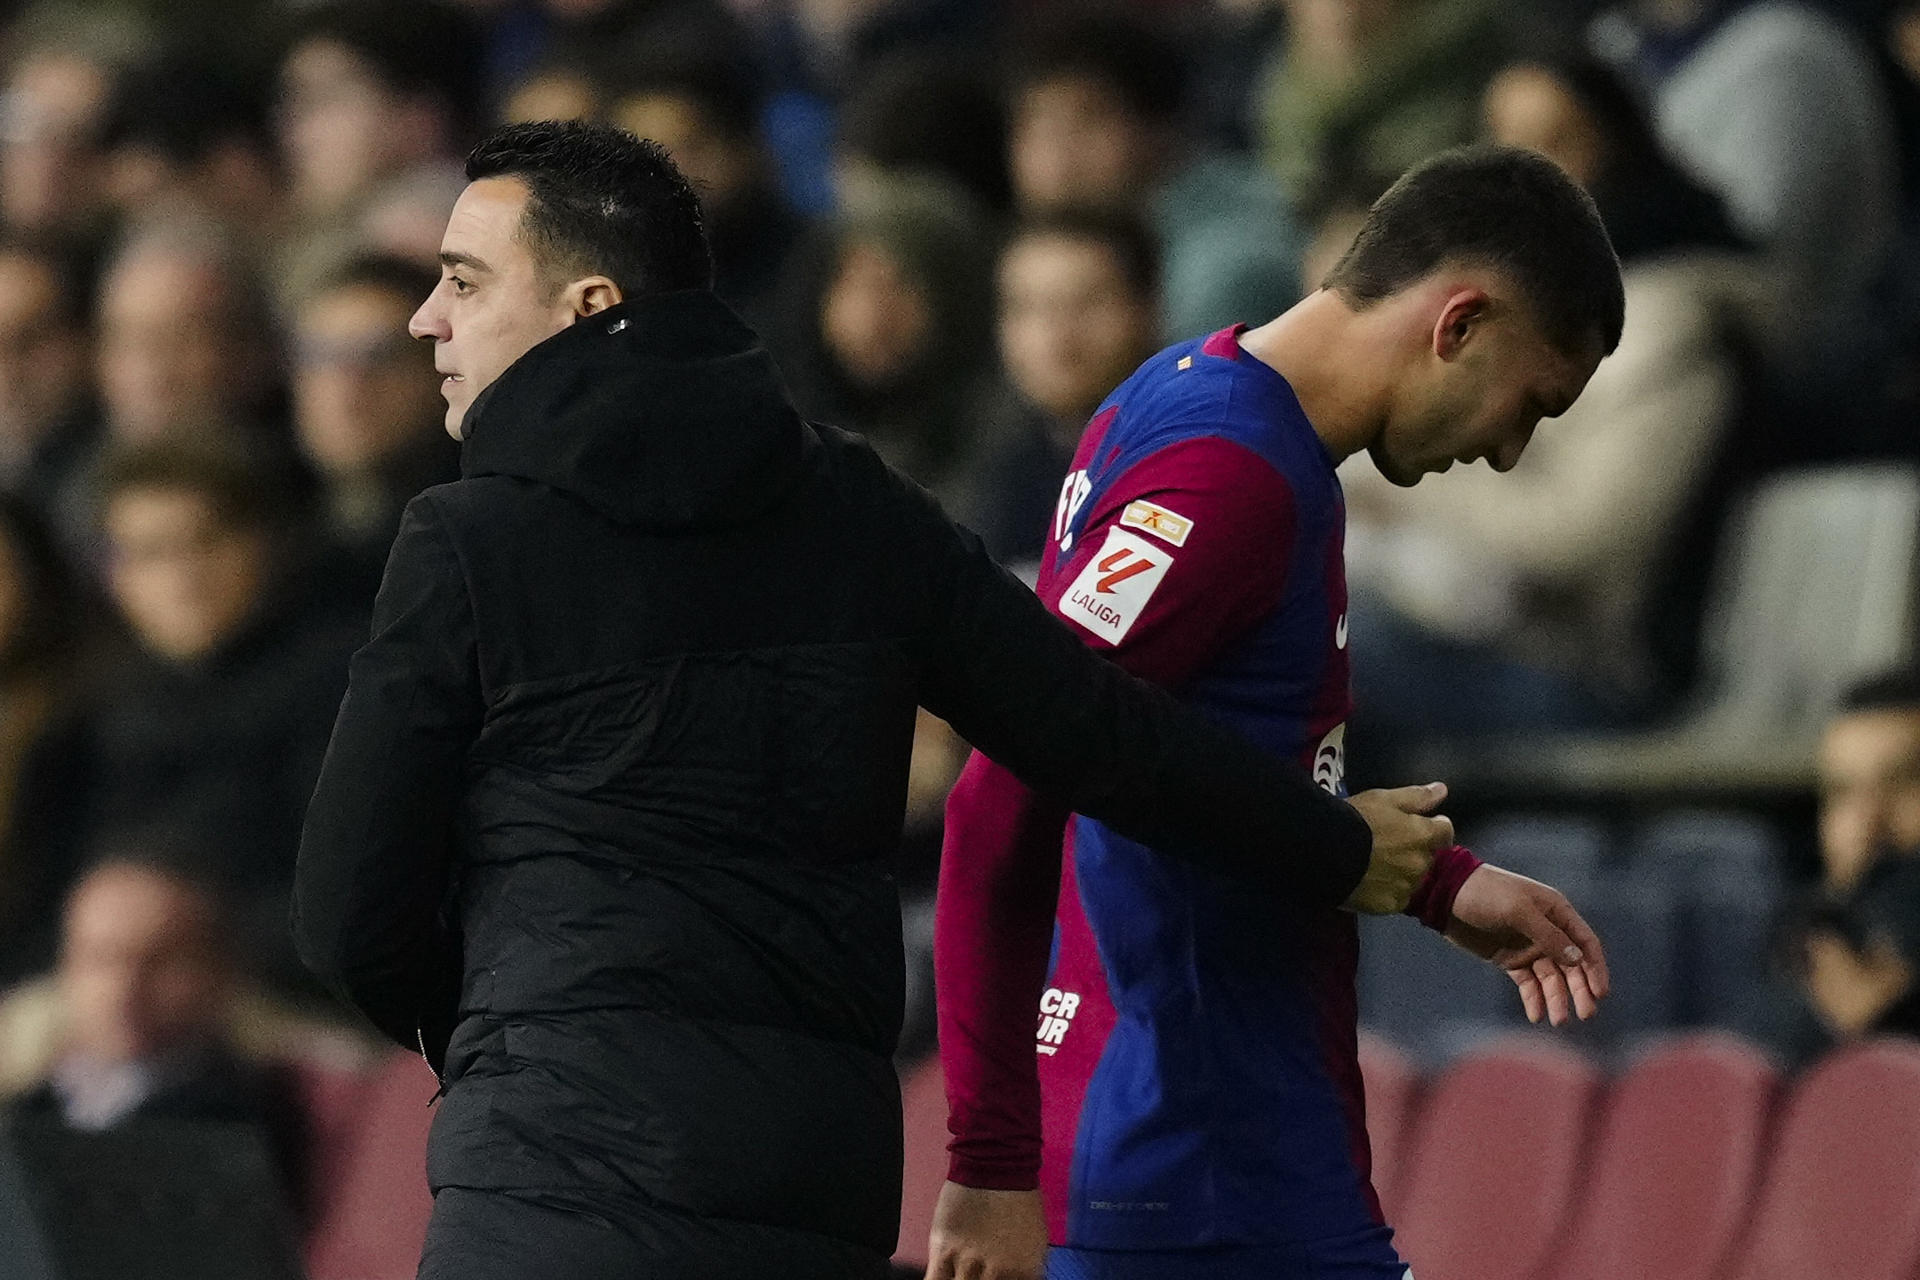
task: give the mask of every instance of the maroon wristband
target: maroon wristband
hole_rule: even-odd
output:
[[[1466,879],[1484,863],[1464,846],[1454,845],[1436,852],[1427,877],[1416,890],[1404,913],[1414,917],[1431,929],[1444,931],[1451,919],[1454,900]]]

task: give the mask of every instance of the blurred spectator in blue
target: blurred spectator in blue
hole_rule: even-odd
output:
[[[359,247],[353,222],[383,185],[433,167],[455,169],[482,114],[482,36],[472,17],[437,0],[329,0],[298,11],[279,71],[278,130],[296,219],[276,273],[275,293],[292,300]]]
[[[961,192],[935,182],[898,180],[865,189],[797,258],[783,312],[793,329],[779,344],[783,370],[799,408],[809,417],[860,432],[891,463],[951,504],[966,495],[1003,393],[995,365],[993,345],[992,249],[986,231]]]
[[[1320,212],[1334,193],[1360,185],[1383,186],[1432,152],[1469,140],[1478,131],[1480,95],[1490,77],[1511,52],[1511,10],[1505,0],[1284,0],[1288,30],[1268,74],[1260,111],[1261,149],[1292,205],[1306,217]]]
[[[1139,220],[1118,213],[1068,211],[1036,215],[1016,227],[1001,251],[998,274],[999,351],[1014,398],[1008,425],[981,464],[975,494],[953,514],[980,534],[995,557],[1008,565],[1033,565],[1043,553],[1079,437],[1101,402],[1157,349],[1159,259],[1156,238]]]
[[[52,767],[31,763],[20,810],[39,838],[24,854],[67,867],[111,833],[164,822],[176,829],[243,909],[241,951],[286,978],[299,975],[285,924],[286,900],[301,823],[345,683],[346,661],[366,626],[324,613],[310,582],[276,469],[227,436],[203,435],[119,446],[109,457],[101,479],[109,593],[130,636],[131,648],[82,699],[74,714],[42,743]]]
[[[1007,153],[1007,125],[1001,91],[984,66],[972,57],[939,49],[902,51],[877,60],[848,98],[841,110],[836,162],[836,182],[839,189],[886,176],[929,176],[947,181],[965,191],[979,208],[998,219],[1008,212],[1012,198]]]
[[[73,247],[90,248],[105,234],[109,217],[107,127],[116,75],[141,51],[143,32],[108,15],[86,15],[74,10],[53,10],[38,22],[23,23],[23,45],[16,49],[0,100],[0,224],[10,231],[58,239]]]
[[[654,40],[634,48],[609,78],[607,118],[614,124],[664,145],[699,193],[715,266],[714,291],[758,330],[767,333],[774,319],[780,282],[807,224],[785,203],[760,126],[762,88],[756,70],[738,49],[715,49],[690,42]]]
[[[1867,681],[1850,692],[1824,734],[1819,754],[1821,883],[1787,931],[1790,962],[1799,977],[1807,1007],[1828,1036],[1843,1039],[1866,1034],[1920,1035],[1920,856],[1920,676],[1903,672]],[[1801,1048],[1817,1051],[1817,1040]]]
[[[342,558],[343,585],[369,609],[405,505],[423,489],[458,478],[458,446],[443,429],[444,409],[430,345],[413,341],[407,333],[407,321],[437,283],[438,274],[402,260],[369,256],[346,265],[303,302],[294,318],[292,396],[295,435],[303,456],[320,481],[324,532]]]
[[[218,889],[141,843],[107,855],[78,882],[66,903],[53,990],[58,1006],[57,1024],[42,1030],[41,1075],[11,1100],[8,1110],[15,1116],[43,1117],[72,1130],[95,1133],[150,1118],[245,1125],[257,1129],[277,1161],[290,1202],[301,1203],[307,1128],[291,1072],[247,1061],[227,1030],[240,984]]]
[[[43,520],[20,497],[0,494],[0,984],[19,978],[48,955],[59,891],[68,870],[43,857],[45,842],[20,804],[30,762],[57,775],[63,764],[41,754],[41,742],[71,704],[87,653],[94,646],[89,624],[93,621],[81,583],[62,558]]]
[[[1174,340],[1281,313],[1296,300],[1301,236],[1272,180],[1248,162],[1203,152],[1183,141],[1179,129],[1185,75],[1177,52],[1151,27],[1120,12],[1068,13],[1041,20],[1013,50],[1010,92],[1010,161],[1017,205],[1026,213],[1081,207],[1131,213],[1147,219],[1160,237],[1162,264],[1162,336]]]
[[[1484,99],[1489,137],[1546,153],[1592,194],[1620,254],[1626,299],[1624,336],[1570,411],[1543,426],[1511,475],[1472,465],[1405,490],[1395,487],[1362,458],[1342,470],[1350,511],[1348,553],[1356,690],[1383,743],[1401,747],[1428,737],[1613,727],[1652,710],[1663,685],[1647,629],[1656,610],[1674,602],[1655,598],[1660,568],[1744,406],[1742,353],[1754,314],[1765,310],[1757,273],[1711,197],[1666,160],[1627,89],[1594,59],[1576,57],[1516,62],[1495,76]]]
[[[1880,269],[1895,227],[1897,164],[1888,101],[1868,50],[1847,27],[1815,6],[1795,0],[1632,0],[1600,17],[1593,35],[1602,52],[1630,68],[1650,90],[1657,132],[1679,161],[1725,199],[1733,226],[1768,251],[1785,282],[1787,307],[1797,317],[1792,336],[1774,352],[1795,376],[1839,392],[1859,375],[1847,353],[1860,350],[1862,295]]]
[[[205,216],[262,247],[278,233],[283,210],[280,176],[265,91],[225,65],[184,55],[163,54],[134,66],[117,79],[103,132],[107,149],[106,192],[120,218],[152,218],[167,213]]]
[[[98,423],[91,379],[92,282],[71,256],[48,246],[17,239],[0,241],[0,488],[23,497],[41,512],[52,512],[74,485],[89,456]]]

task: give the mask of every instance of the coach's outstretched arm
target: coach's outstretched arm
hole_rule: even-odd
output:
[[[352,659],[349,683],[305,823],[293,894],[292,927],[301,959],[318,977],[398,1043],[419,1049],[438,1070],[456,1009],[461,961],[457,942],[441,917],[448,892],[454,824],[466,754],[482,720],[474,619],[460,563],[429,497],[419,497],[406,510],[375,605],[370,640]]]
[[[1096,818],[1132,839],[1296,902],[1388,912],[1402,910],[1427,872],[1433,850],[1452,842],[1446,819],[1405,812],[1362,816],[1354,807],[1319,788],[1303,770],[1273,757],[1084,648],[1026,587],[991,560],[977,538],[949,522],[922,495],[927,546],[922,702],[980,750],[1066,809]]]

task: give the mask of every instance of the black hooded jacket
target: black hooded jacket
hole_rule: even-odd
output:
[[[1152,844],[1172,842],[1262,891],[1327,905],[1345,899],[1368,861],[1368,830],[1349,807],[1088,652],[925,495],[850,434],[801,421],[755,336],[708,293],[691,291],[629,302],[574,325],[517,361],[468,411],[462,479],[416,498],[405,517],[306,822],[293,922],[305,960],[398,1041],[419,1045],[447,1081],[429,1156],[434,1185],[573,1196],[765,1245],[771,1276],[864,1274],[883,1265],[897,1234],[901,1113],[891,1055],[902,1011],[903,967],[891,863],[900,835],[915,704],[925,705],[1034,784]],[[647,1275],[710,1275],[672,1231]]]

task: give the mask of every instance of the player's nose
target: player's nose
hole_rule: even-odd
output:
[[[422,303],[410,319],[407,328],[409,335],[415,339],[445,341],[450,335],[443,309],[438,304],[439,291],[437,287]]]

